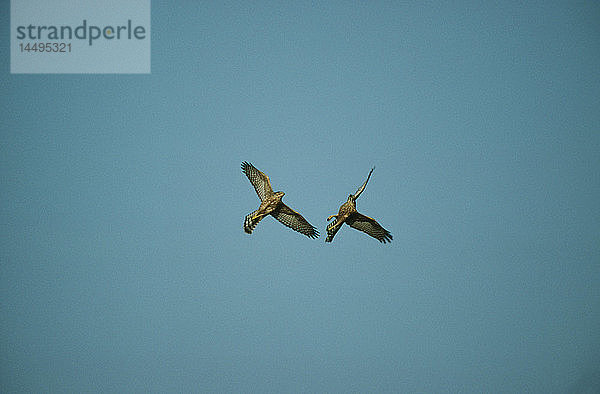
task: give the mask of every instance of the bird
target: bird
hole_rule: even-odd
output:
[[[327,235],[325,242],[332,242],[335,235],[344,223],[373,237],[383,243],[390,242],[393,238],[391,233],[385,229],[374,219],[360,213],[356,209],[356,201],[365,188],[375,167],[373,167],[370,171],[366,181],[359,188],[355,194],[350,194],[346,202],[340,206],[338,214],[329,216],[326,221],[336,218],[333,222],[329,223],[326,229]]]
[[[251,234],[259,222],[265,217],[270,215],[284,225],[310,238],[316,238],[320,235],[316,228],[309,223],[303,216],[282,202],[282,197],[286,194],[281,191],[274,192],[270,183],[269,177],[255,167],[250,163],[244,161],[241,165],[242,171],[248,178],[255,190],[261,202],[259,208],[245,217],[243,228],[246,233]]]

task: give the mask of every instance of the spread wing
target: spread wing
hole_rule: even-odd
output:
[[[263,201],[269,197],[273,195],[273,190],[269,180],[269,177],[262,172],[256,168],[250,163],[244,161],[241,166],[243,172],[248,178],[251,183],[255,189],[257,194],[261,201]]]
[[[366,180],[362,185],[355,193],[352,197],[353,200],[355,201],[360,195],[364,190],[367,184],[374,169],[374,166],[370,171],[368,176]]]
[[[315,227],[311,225],[308,221],[297,212],[292,209],[283,203],[280,203],[278,207],[271,214],[274,218],[286,226],[311,238],[317,238],[319,235],[319,233]]]
[[[390,242],[393,238],[391,234],[380,225],[373,219],[357,212],[350,216],[346,221],[350,226],[367,234],[375,238],[383,243]]]

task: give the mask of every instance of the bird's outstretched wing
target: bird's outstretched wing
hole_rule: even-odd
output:
[[[356,212],[347,219],[346,222],[348,224],[352,227],[365,233],[375,238],[383,243],[389,242],[393,239],[392,235],[373,219],[369,217]]]
[[[246,162],[242,162],[241,167],[243,172],[248,178],[251,183],[255,189],[257,194],[261,201],[263,201],[269,197],[273,195],[273,190],[269,180],[268,176],[259,170],[250,163]]]
[[[297,212],[292,209],[283,203],[280,203],[277,209],[274,210],[271,214],[274,218],[286,226],[311,238],[317,238],[319,235],[319,233],[315,227],[311,225],[308,221]]]
[[[368,176],[366,180],[362,185],[355,193],[352,197],[352,198],[355,202],[356,200],[364,190],[367,184],[374,169],[374,166],[370,171]]]

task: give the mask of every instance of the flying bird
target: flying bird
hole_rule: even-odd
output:
[[[337,215],[332,215],[327,218],[327,222],[334,218],[336,219],[327,226],[327,236],[324,242],[332,242],[335,235],[344,223],[373,237],[383,243],[390,242],[393,238],[391,234],[372,218],[361,214],[356,209],[356,201],[365,188],[374,169],[372,168],[366,180],[355,194],[350,194],[347,201],[340,207]]]
[[[244,224],[244,229],[246,233],[251,234],[255,227],[262,219],[268,215],[272,216],[284,225],[311,238],[316,238],[320,235],[316,228],[309,223],[305,218],[282,202],[282,198],[285,193],[280,191],[274,192],[270,183],[269,177],[248,162],[243,162],[241,166],[242,172],[246,175],[256,191],[261,203],[258,209],[245,217]]]

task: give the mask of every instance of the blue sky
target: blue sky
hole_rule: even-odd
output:
[[[0,143],[0,384],[3,392],[168,391],[254,392],[594,392],[600,389],[600,122],[600,7],[592,2],[460,3],[340,2],[230,2],[219,4],[188,2],[152,4],[152,73],[148,75],[10,75],[8,56],[2,56]],[[376,168],[357,204],[359,211],[375,218],[395,236],[386,246],[346,226],[329,245],[303,236],[266,217],[249,237],[242,229],[243,217],[258,207],[258,198],[239,166],[247,160],[269,175],[275,189],[285,191],[284,201],[325,233],[326,220],[365,179],[372,165]],[[9,27],[9,2],[1,2],[0,23]],[[9,54],[8,29],[2,29],[1,52]]]

